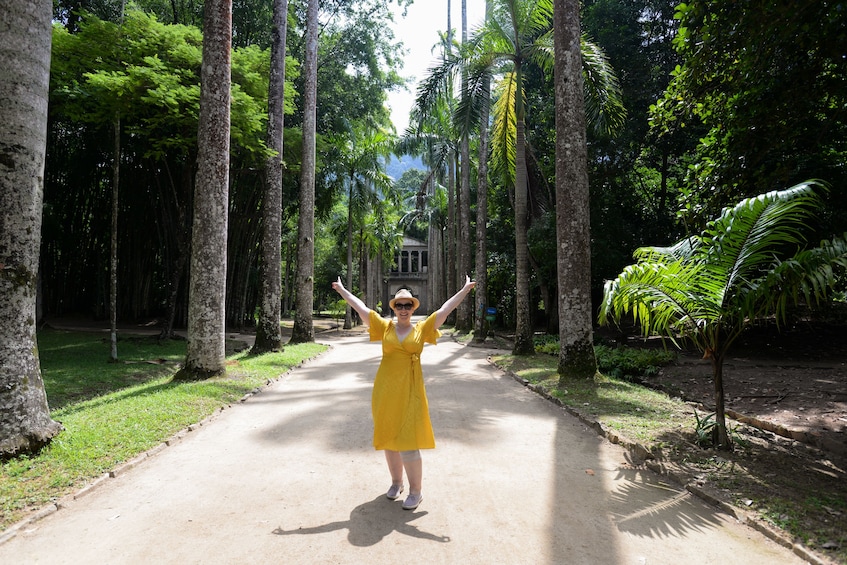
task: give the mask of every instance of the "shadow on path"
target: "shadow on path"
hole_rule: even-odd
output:
[[[428,533],[409,523],[428,514],[425,512],[404,511],[398,501],[391,501],[381,495],[373,500],[364,503],[352,509],[349,520],[332,522],[319,526],[303,527],[293,530],[285,530],[281,527],[274,529],[273,534],[284,536],[293,535],[310,535],[327,533],[347,529],[349,544],[359,547],[367,547],[376,545],[393,532],[420,539],[444,543],[451,541],[449,537]]]

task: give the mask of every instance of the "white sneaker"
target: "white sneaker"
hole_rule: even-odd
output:
[[[422,501],[422,493],[410,493],[404,502],[402,506],[403,510],[413,510],[417,508]]]
[[[401,484],[393,484],[386,493],[386,497],[390,500],[396,500],[404,490],[404,486],[401,482]]]

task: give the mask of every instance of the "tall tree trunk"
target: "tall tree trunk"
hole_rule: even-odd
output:
[[[47,115],[52,33],[51,23],[52,3],[48,0],[5,0],[0,8],[0,66],[5,74],[0,86],[0,229],[0,367],[0,456],[36,452],[62,430],[61,424],[51,419],[39,363],[36,330],[36,300],[42,216],[43,186],[47,132]]]
[[[516,280],[516,321],[515,340],[513,353],[517,355],[528,355],[534,353],[533,329],[531,317],[530,304],[529,271],[527,231],[528,227],[527,212],[527,178],[524,104],[522,94],[518,92],[517,97],[515,201]],[[516,65],[517,85],[521,84],[522,76],[520,65]]]
[[[121,112],[117,109],[114,123],[113,172],[111,220],[110,275],[109,308],[110,312],[110,359],[114,362],[118,360],[117,341],[117,295],[118,243],[118,223],[119,205],[118,201],[120,180],[121,138]],[[125,2],[121,1],[120,28],[122,33],[125,6]],[[120,55],[117,60],[120,62]]]
[[[562,377],[593,378],[597,368],[593,344],[593,328],[591,294],[590,219],[587,148],[580,39],[579,4],[577,0],[554,0],[554,32],[555,50],[554,69],[556,124],[555,167],[556,177],[557,271],[559,300],[559,337],[560,343],[558,371]]]
[[[283,344],[280,325],[281,313],[281,244],[283,189],[282,185],[283,169],[282,159],[283,147],[285,68],[288,0],[274,0],[270,75],[269,80],[268,119],[267,131],[268,147],[277,154],[269,158],[266,167],[265,190],[263,202],[263,224],[260,309],[253,352],[257,353],[280,350]]]
[[[283,294],[284,298],[283,313],[287,317],[291,309],[291,296],[290,283],[292,276],[292,267],[293,261],[292,244],[288,241],[286,245],[284,278],[283,283]]]
[[[455,282],[454,291],[464,284],[465,276],[470,275],[472,248],[470,234],[470,156],[468,135],[464,134],[461,141],[460,185],[457,194],[457,206],[456,267],[452,276]],[[472,302],[468,300],[463,300],[456,309],[456,329],[466,332],[471,330],[473,326]]]
[[[168,174],[170,193],[173,199],[173,209],[177,212],[175,221],[170,213],[163,223],[172,230],[173,250],[177,255],[170,260],[169,269],[169,290],[166,322],[159,337],[163,339],[173,339],[179,301],[179,288],[189,260],[189,244],[191,227],[188,221],[188,209],[192,200],[193,169],[190,158],[181,168],[180,182],[179,187],[184,197],[180,199],[178,188],[171,174]],[[166,201],[166,191],[162,190],[162,202]],[[165,204],[165,210],[171,209]]]
[[[185,367],[175,375],[175,379],[201,379],[225,373],[225,307],[228,212],[231,64],[231,0],[207,0],[205,4],[200,109],[198,132],[198,168],[194,204],[191,258],[189,277],[189,300],[187,353]]]
[[[348,193],[347,239],[347,248],[346,265],[347,269],[345,285],[350,292],[353,292],[353,236],[352,232],[353,216],[353,197],[354,175],[351,175]],[[350,304],[346,302],[345,314],[344,329],[352,329],[352,309]]]
[[[446,279],[446,296],[453,296],[456,291],[456,283],[457,275],[456,264],[457,236],[456,222],[457,224],[455,199],[456,187],[456,157],[455,152],[451,150],[448,160],[448,177],[447,181],[448,199],[448,209],[446,242],[446,265],[445,269]],[[455,311],[448,316],[449,323],[453,323],[455,319]]]
[[[486,319],[487,295],[487,223],[488,211],[487,207],[488,187],[488,153],[489,139],[488,130],[490,91],[490,82],[486,79],[482,92],[483,100],[480,121],[479,158],[477,195],[476,234],[475,283],[476,317],[474,333],[474,340],[481,343],[486,339],[488,328],[488,323]],[[487,2],[486,12],[489,8],[491,2]]]
[[[118,360],[117,339],[117,300],[118,236],[118,224],[119,206],[118,202],[120,175],[120,160],[121,148],[120,141],[121,123],[120,112],[118,111],[113,125],[114,131],[113,174],[111,212],[111,222],[110,233],[111,237],[110,254],[110,287],[109,298],[110,332],[110,360],[114,362]]]
[[[470,156],[468,127],[463,127],[460,143],[461,165],[461,177],[459,205],[459,230],[457,284],[457,288],[463,284],[465,275],[470,275],[472,247],[470,233],[471,226],[470,217]],[[456,309],[456,328],[461,331],[470,331],[473,326],[473,309],[471,300],[463,300]],[[467,42],[467,0],[462,0],[461,6],[462,18],[462,41],[463,47]],[[468,96],[467,71],[462,72],[462,97]]]
[[[318,22],[318,0],[308,0],[308,10],[305,58],[302,69],[305,79],[303,121],[303,153],[301,165],[299,213],[298,228],[298,253],[296,283],[296,308],[291,343],[314,342],[313,314],[314,296],[314,219],[315,197],[316,139],[317,73]]]
[[[451,296],[455,293],[457,276],[456,271],[456,234],[455,185],[456,174],[455,167],[455,153],[451,150],[448,155],[447,190],[448,207],[447,228],[444,238],[445,250],[444,287],[446,291],[445,296]],[[445,61],[452,46],[453,37],[452,20],[452,2],[448,0],[447,5],[447,47],[445,51]],[[448,317],[449,322],[454,322],[456,314],[454,310]],[[434,308],[441,302],[433,303]],[[452,101],[450,105],[452,115]]]

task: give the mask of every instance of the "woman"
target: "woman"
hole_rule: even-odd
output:
[[[403,475],[404,469],[409,482],[409,494],[402,507],[407,510],[415,510],[422,500],[422,464],[420,449],[433,449],[435,445],[419,357],[425,343],[434,343],[441,334],[438,329],[450,314],[470,292],[475,285],[468,276],[462,289],[449,299],[435,312],[413,326],[410,319],[421,303],[406,289],[400,289],[388,303],[397,318],[396,322],[382,317],[372,310],[344,287],[340,278],[331,285],[359,315],[368,328],[371,341],[382,341],[383,356],[375,378],[372,394],[372,414],[374,422],[374,449],[384,450],[392,482],[386,496],[395,501],[404,490]]]

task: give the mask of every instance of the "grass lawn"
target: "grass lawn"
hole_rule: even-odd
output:
[[[560,387],[557,372],[558,356],[537,353],[531,356],[498,355],[492,357],[492,363],[513,374],[538,391],[591,418],[625,439],[639,443],[649,451],[661,454],[662,465],[671,465],[708,486],[711,493],[738,508],[749,508],[762,521],[783,531],[789,539],[800,542],[839,564],[847,565],[847,538],[844,517],[847,513],[847,500],[840,475],[827,467],[830,463],[823,454],[770,437],[759,430],[730,422],[736,447],[732,453],[697,446],[695,430],[697,423],[693,406],[679,399],[634,383],[624,377],[620,379],[597,373],[593,379],[566,379]],[[651,360],[652,352],[622,352],[596,347],[598,363],[604,373],[634,375],[640,370],[633,366],[633,358],[642,372],[654,370],[655,363],[666,362],[659,358]]]
[[[39,455],[17,458],[0,463],[0,531],[21,519],[28,513],[81,488],[93,479],[161,443],[189,425],[199,422],[219,409],[237,401],[251,391],[279,377],[291,368],[324,351],[327,347],[314,343],[286,346],[283,352],[254,356],[245,351],[229,356],[227,376],[195,382],[172,382],[171,378],[184,359],[186,343],[181,341],[158,342],[154,337],[123,337],[118,344],[119,363],[109,363],[109,344],[102,333],[92,333],[45,330],[38,337],[42,373],[53,419],[61,422],[65,428]]]
[[[499,367],[516,375],[543,392],[558,399],[565,405],[594,418],[623,437],[642,444],[647,447],[660,446],[668,436],[676,433],[693,430],[695,419],[692,407],[679,399],[670,398],[666,394],[647,388],[626,380],[610,377],[597,373],[594,379],[565,379],[563,386],[559,386],[559,376],[557,372],[558,357],[545,354],[536,354],[532,356],[522,357],[508,355],[494,356],[491,361]]]

